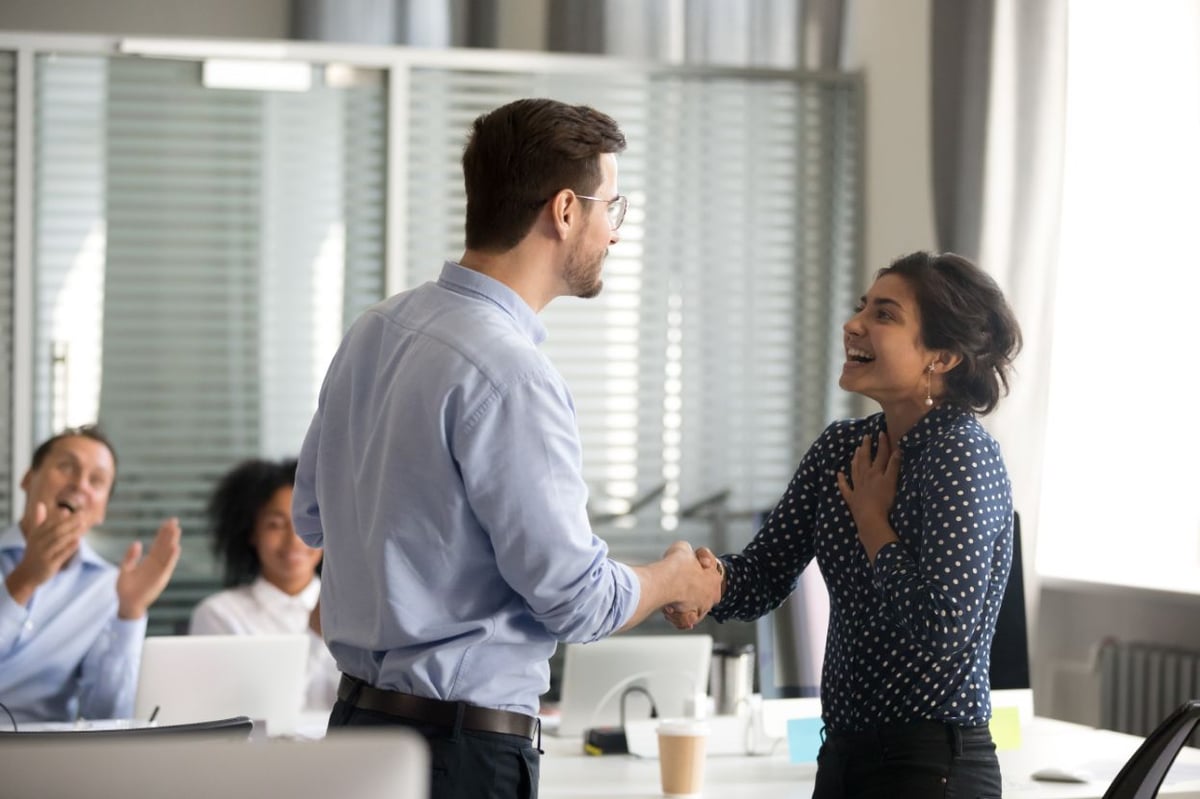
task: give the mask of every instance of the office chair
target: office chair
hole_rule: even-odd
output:
[[[1175,711],[1150,734],[1117,775],[1104,795],[1104,799],[1152,799],[1157,796],[1161,784],[1172,764],[1192,731],[1200,721],[1200,700],[1193,699],[1185,703]]]
[[[990,654],[990,687],[994,690],[1031,688],[1027,634],[1027,628],[1020,516],[1014,511],[1012,564],[1006,588],[1002,597]]]

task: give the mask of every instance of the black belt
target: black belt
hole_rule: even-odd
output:
[[[974,741],[990,740],[990,730],[989,725],[963,726],[926,719],[892,725],[886,725],[855,732],[840,732],[832,730],[823,730],[823,739],[836,744],[852,746],[886,745],[889,741],[922,735],[943,736],[953,745],[956,753],[961,753],[963,740]]]
[[[422,723],[449,728],[461,727],[468,730],[517,735],[533,741],[539,725],[539,719],[521,713],[481,707],[459,702],[445,701],[374,687],[359,679],[343,673],[338,690],[338,698],[360,709],[384,713]]]

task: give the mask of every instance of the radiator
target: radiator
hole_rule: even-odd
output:
[[[1187,700],[1200,698],[1200,653],[1161,645],[1107,641],[1100,647],[1098,658],[1101,697],[1100,708],[1100,727],[1141,736],[1145,736],[1158,726],[1168,715]],[[1200,746],[1200,729],[1188,741],[1189,746]]]

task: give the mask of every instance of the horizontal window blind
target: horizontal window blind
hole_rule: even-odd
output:
[[[181,616],[212,585],[214,574],[202,512],[214,479],[243,457],[295,455],[313,409],[324,369],[348,322],[383,294],[388,144],[386,80],[380,72],[362,69],[349,84],[326,85],[316,64],[312,91],[297,93],[213,90],[201,86],[199,61],[57,55],[36,61],[34,440],[62,427],[99,418],[116,440],[122,472],[100,545],[114,559],[132,538],[149,535],[165,515],[179,515],[186,529],[184,560],[163,603]],[[398,259],[401,289],[424,282],[462,253],[464,205],[460,160],[468,126],[477,115],[518,97],[545,96],[596,106],[618,119],[631,144],[620,160],[620,188],[632,200],[628,217],[605,265],[605,291],[594,300],[558,299],[542,314],[550,335],[544,348],[575,394],[594,526],[623,560],[651,561],[674,537],[734,549],[752,533],[752,517],[779,497],[805,448],[829,419],[846,412],[835,382],[840,324],[859,286],[861,90],[854,78],[674,68],[588,70],[583,63],[526,71],[423,65],[412,52],[395,74],[407,82],[403,119],[404,245]]]
[[[459,166],[465,134],[476,115],[521,96],[543,96],[595,106],[617,119],[630,143],[620,160],[619,189],[631,198],[629,214],[605,265],[605,289],[597,299],[558,299],[542,313],[550,334],[543,349],[563,374],[575,397],[595,526],[617,556],[638,562],[656,558],[674,537],[722,547],[737,545],[752,532],[753,516],[780,496],[803,451],[830,418],[845,411],[835,385],[834,360],[839,322],[850,307],[859,254],[859,98],[855,81],[660,72],[556,75],[417,68],[409,76],[407,284],[434,278],[443,260],[462,254],[465,204]]]
[[[12,415],[14,234],[14,187],[16,86],[15,75],[15,55],[10,52],[0,52],[0,397],[4,398],[4,407],[0,409],[0,518],[8,519],[15,511],[12,500]]]
[[[172,607],[181,617],[216,582],[203,509],[216,479],[243,458],[295,456],[308,425],[323,372],[350,319],[383,294],[385,85],[379,73],[346,86],[324,86],[322,66],[314,66],[314,87],[305,93],[219,90],[203,87],[199,61],[55,56],[39,61],[37,382],[40,400],[39,438],[64,425],[99,419],[115,442],[120,460],[119,479],[103,531],[92,536],[107,557],[117,559],[132,538],[147,538],[166,516],[178,516],[185,530],[184,553],[170,591],[161,604],[159,618]]]

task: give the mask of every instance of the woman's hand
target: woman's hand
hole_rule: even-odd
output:
[[[875,456],[871,455],[870,435],[866,435],[851,459],[850,479],[840,470],[837,475],[838,486],[855,522],[860,539],[873,566],[878,549],[898,539],[888,520],[888,514],[895,500],[900,466],[900,451],[893,450],[886,432],[881,432]]]
[[[690,630],[706,616],[711,606],[719,602],[725,590],[725,582],[724,565],[711,550],[705,546],[695,550],[695,556],[704,572],[713,574],[720,579],[716,594],[711,596],[711,600],[706,607],[687,606],[683,603],[675,603],[664,606],[662,612],[665,618],[675,627],[681,630]]]

